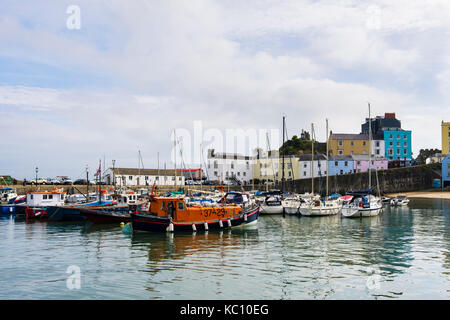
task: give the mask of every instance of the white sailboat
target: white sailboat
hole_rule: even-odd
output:
[[[370,103],[369,105],[369,166],[368,170],[369,182],[369,190],[363,191],[348,192],[347,194],[353,196],[350,200],[344,202],[342,209],[342,215],[347,218],[369,217],[379,215],[382,211],[382,202],[381,198],[373,195],[371,188],[371,177],[372,141],[371,121],[370,108]],[[377,184],[378,194],[380,194],[379,190],[378,179],[377,180]]]
[[[312,192],[313,196],[311,200],[300,206],[300,212],[302,216],[324,216],[335,215],[340,213],[342,209],[342,204],[337,200],[328,199],[328,166],[326,171],[327,180],[326,189],[326,196],[323,200],[319,197],[314,197],[314,171],[313,167],[314,151],[314,126],[312,123],[312,130],[311,134],[312,142],[311,172],[312,186]],[[328,165],[328,119],[327,122],[327,151],[326,160]]]

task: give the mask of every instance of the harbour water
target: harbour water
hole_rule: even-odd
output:
[[[449,200],[412,199],[407,208],[387,208],[380,216],[360,219],[346,219],[339,216],[322,217],[274,216],[261,216],[255,230],[232,230],[177,234],[123,234],[120,225],[100,226],[85,223],[41,222],[28,223],[23,219],[5,216],[0,221],[0,299],[237,299],[267,300],[292,299],[450,299],[450,204]],[[79,287],[73,287],[73,277],[79,275]],[[80,273],[67,273],[77,269]]]

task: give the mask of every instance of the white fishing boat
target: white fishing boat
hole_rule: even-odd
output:
[[[18,196],[15,189],[8,187],[1,187],[0,185],[0,203],[10,203],[15,200]]]
[[[398,195],[390,201],[390,205],[393,206],[407,206],[409,202],[409,200],[407,196],[402,195]]]

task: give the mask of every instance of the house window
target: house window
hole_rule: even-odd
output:
[[[210,162],[208,160],[208,169],[210,169]]]
[[[159,176],[158,177],[157,175],[156,180],[159,180]]]
[[[147,176],[145,176],[145,180],[148,181],[149,179],[149,177]]]
[[[290,163],[288,163],[288,167],[287,165],[288,169],[290,169],[292,168],[292,164]]]
[[[343,155],[343,150],[338,150],[338,155]]]
[[[348,161],[345,161],[344,164],[344,166],[348,166]]]
[[[247,160],[246,164],[246,168],[249,169],[249,162]]]
[[[407,142],[404,142],[404,147],[407,147]]]
[[[380,154],[380,150],[378,148],[376,151],[377,156],[378,155]]]
[[[232,161],[231,165],[231,169],[234,169],[234,163]]]
[[[245,177],[246,176],[246,172],[243,172],[243,176]]]
[[[351,142],[351,146],[354,146],[354,142],[352,140]]]
[[[338,146],[342,146],[343,145],[343,141],[341,140],[338,141]]]
[[[407,149],[404,149],[404,155],[407,155]]]
[[[335,161],[335,165],[337,168],[338,165],[338,161]]]
[[[340,170],[340,174],[342,175],[343,174],[343,170]]]
[[[307,168],[307,164],[305,162],[303,166],[305,168]]]
[[[175,177],[172,177],[172,181],[175,181]]]
[[[397,135],[397,139],[400,139],[400,135]]]
[[[376,143],[376,147],[380,147],[380,142],[378,140]]]
[[[217,171],[214,171],[214,176],[217,176]]]
[[[291,171],[289,171],[289,177],[291,177]]]
[[[391,133],[389,136],[390,139],[393,139],[393,135]]]
[[[363,141],[363,146],[366,146],[366,141]]]
[[[217,161],[214,161],[214,169],[217,169],[218,168],[218,164]]]
[[[306,171],[304,171],[303,174],[305,177],[307,175]]]
[[[404,139],[406,140],[407,139],[407,135],[404,135]]]
[[[240,176],[240,172],[237,172],[237,176]]]
[[[401,154],[400,153],[400,149],[397,149],[397,155]]]
[[[130,182],[133,178],[132,176],[129,176],[129,177]]]
[[[360,165],[362,163],[359,161],[357,161],[357,165]]]

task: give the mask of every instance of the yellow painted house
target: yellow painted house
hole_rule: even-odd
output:
[[[337,156],[363,155],[369,155],[369,138],[368,134],[337,134],[331,133],[329,140],[329,147],[330,155]]]
[[[450,122],[446,122],[442,121],[441,125],[442,131],[442,153],[445,154],[450,154]]]

